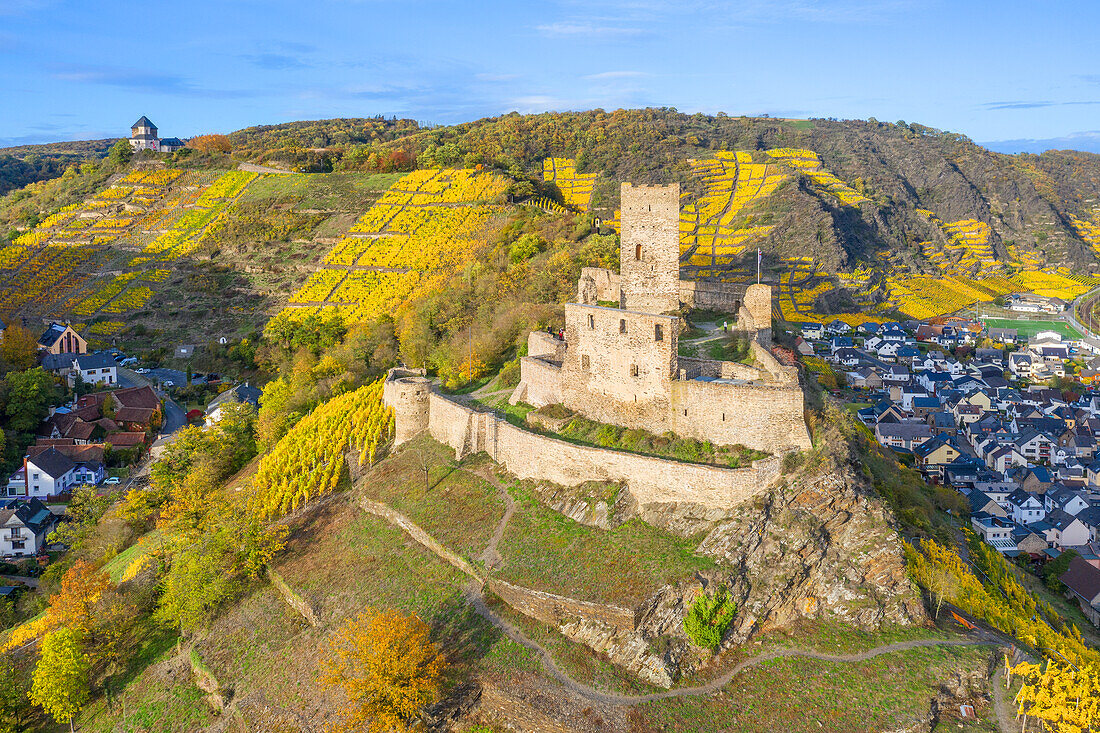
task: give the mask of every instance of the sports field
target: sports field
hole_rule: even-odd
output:
[[[1064,338],[1077,339],[1082,338],[1082,334],[1065,322],[1059,321],[1008,319],[987,318],[981,320],[987,328],[998,328],[1015,329],[1020,337],[1026,337],[1031,336],[1041,331],[1049,330],[1059,332]]]

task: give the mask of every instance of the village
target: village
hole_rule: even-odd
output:
[[[87,341],[68,324],[50,323],[36,341],[40,366],[68,388],[64,403],[49,406],[48,417],[42,421],[17,470],[7,477],[5,494],[0,503],[0,558],[42,557],[49,545],[49,535],[65,517],[66,506],[76,490],[91,488],[100,493],[144,485],[148,463],[181,426],[190,422],[211,426],[219,420],[226,404],[243,401],[258,409],[260,390],[247,384],[222,385],[218,375],[189,375],[170,369],[152,370],[139,366],[137,357],[127,357],[116,349],[89,352]],[[172,378],[193,385],[208,384],[217,394],[204,408],[184,412],[169,393],[177,386]]]
[[[966,498],[973,532],[1003,555],[1035,573],[1069,551],[1073,560],[1060,578],[1089,620],[1100,627],[1100,398],[1080,385],[1093,385],[1100,374],[1100,360],[1090,344],[1048,329],[1023,338],[1013,329],[985,327],[981,322],[952,317],[941,322],[865,323],[854,328],[841,321],[802,324],[795,346],[808,365],[819,359],[852,391],[847,402],[877,441],[917,469],[928,483],[950,487]]]

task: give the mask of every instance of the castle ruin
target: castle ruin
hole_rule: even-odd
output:
[[[578,302],[565,305],[565,338],[539,331],[529,334],[528,355],[521,359],[521,380],[509,400],[539,407],[558,403],[590,419],[659,434],[667,431],[720,445],[738,444],[773,454],[740,469],[689,463],[573,444],[516,427],[493,413],[463,405],[434,391],[424,373],[395,368],[386,377],[383,400],[395,409],[397,446],[423,431],[453,449],[457,457],[483,452],[521,478],[536,478],[574,487],[587,481],[623,481],[644,514],[665,504],[692,504],[707,512],[722,512],[767,490],[780,477],[780,454],[811,447],[797,367],[783,365],[770,353],[772,289],[768,285],[730,286],[720,283],[687,283],[679,280],[678,218],[679,186],[623,186],[622,200],[621,276],[600,268],[585,268],[578,286]],[[711,307],[737,312],[737,328],[750,335],[751,364],[679,356],[680,305]],[[617,302],[617,308],[599,302]]]
[[[797,368],[780,364],[770,352],[772,299],[770,286],[756,283],[740,293],[736,328],[750,336],[753,364],[681,357],[678,353],[682,284],[679,279],[678,184],[667,186],[622,186],[621,275],[586,267],[578,287],[578,302],[565,305],[565,339],[542,333],[530,334],[527,355],[521,361],[521,381],[510,399],[537,407],[559,403],[591,419],[659,434],[667,431],[717,444],[738,444],[775,454],[810,447]],[[598,302],[617,299],[620,308],[600,306]]]

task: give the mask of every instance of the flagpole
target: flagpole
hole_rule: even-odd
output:
[[[761,280],[761,251],[758,246],[757,271],[758,269],[757,276],[757,284],[760,284]]]

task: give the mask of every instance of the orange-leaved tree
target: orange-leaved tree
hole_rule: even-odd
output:
[[[392,609],[380,610],[369,608],[355,618],[351,619],[327,641],[322,643],[321,680],[326,687],[342,690],[348,701],[345,718],[338,730],[364,730],[374,733],[404,732],[412,729],[421,711],[437,697],[445,660],[437,645],[429,639],[429,627],[415,615],[406,615]]]
[[[192,138],[188,141],[187,146],[199,152],[206,153],[227,153],[231,151],[232,146],[228,136],[221,134],[207,134]]]

